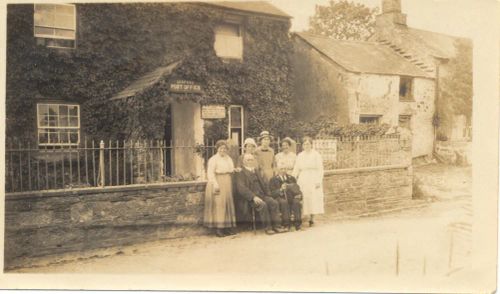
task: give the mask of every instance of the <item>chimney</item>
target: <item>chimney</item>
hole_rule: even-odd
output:
[[[401,0],[382,0],[382,13],[377,16],[377,23],[380,25],[389,25],[393,24],[402,25],[406,26],[406,14],[403,14],[401,10]]]

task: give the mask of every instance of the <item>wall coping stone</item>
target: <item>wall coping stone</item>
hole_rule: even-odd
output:
[[[75,188],[67,189],[36,191],[21,192],[5,193],[5,200],[14,200],[30,198],[48,197],[69,196],[78,196],[87,194],[104,193],[110,193],[126,191],[151,190],[176,188],[189,187],[206,185],[207,181],[184,181],[180,182],[153,183],[145,184],[138,184],[118,186],[98,187]]]
[[[406,169],[410,167],[410,165],[406,164],[403,164],[399,165],[391,165],[381,166],[369,167],[351,168],[332,170],[326,170],[324,173],[325,176],[330,175],[342,174],[357,173],[363,173],[367,172],[378,171],[394,169]]]

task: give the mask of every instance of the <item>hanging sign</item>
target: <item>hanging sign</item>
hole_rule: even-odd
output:
[[[201,113],[202,119],[222,119],[226,117],[226,109],[224,105],[202,105],[201,109]]]
[[[170,92],[179,93],[201,93],[202,91],[201,85],[189,80],[176,80],[172,82],[171,83],[169,88]]]

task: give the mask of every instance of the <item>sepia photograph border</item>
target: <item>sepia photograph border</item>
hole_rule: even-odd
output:
[[[318,292],[332,291],[341,292],[409,292],[444,293],[454,292],[469,293],[473,292],[490,293],[496,290],[497,278],[498,196],[499,169],[498,160],[499,147],[500,57],[499,35],[500,2],[492,0],[435,0],[457,6],[466,1],[477,2],[477,11],[473,11],[474,15],[481,15],[475,23],[470,23],[477,36],[474,40],[473,87],[474,85],[473,116],[474,135],[472,146],[473,201],[474,213],[473,226],[472,275],[437,278],[429,277],[401,277],[344,275],[340,276],[310,275],[278,275],[268,276],[231,274],[219,275],[212,274],[196,275],[150,274],[31,274],[1,273],[0,278],[0,289],[75,289],[98,290],[144,290],[205,291],[263,291]],[[33,1],[3,1],[0,5],[0,97],[1,101],[0,120],[5,122],[6,70],[6,4],[17,3],[33,3]],[[0,235],[0,267],[3,268],[4,259],[5,179],[5,124],[0,123],[0,148],[2,155],[0,159]],[[70,1],[77,3],[104,1]],[[49,1],[54,4],[68,1]],[[105,1],[118,3],[123,1]]]

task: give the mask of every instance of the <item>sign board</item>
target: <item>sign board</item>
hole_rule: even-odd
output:
[[[194,83],[196,82],[185,80],[176,80],[172,82],[171,83],[169,88],[170,92],[179,93],[201,93],[202,91],[201,85]]]
[[[313,140],[313,148],[321,154],[323,161],[325,161],[336,162],[337,158],[337,140],[333,140],[329,139],[331,140]]]
[[[224,105],[202,105],[201,110],[201,118],[204,119],[222,119],[226,117],[226,109]]]

